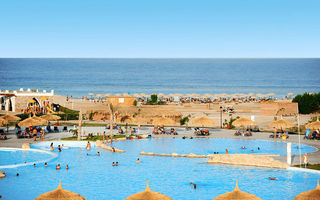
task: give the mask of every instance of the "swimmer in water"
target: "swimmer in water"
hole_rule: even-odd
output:
[[[226,154],[228,154],[228,150],[226,148],[225,153]]]
[[[275,177],[269,177],[269,180],[277,180],[277,178]]]
[[[246,147],[244,146],[242,146],[241,149],[246,149]]]
[[[36,164],[34,162],[34,167],[36,167]]]
[[[193,188],[196,189],[197,189],[197,187],[195,183],[190,182],[190,185],[193,185]]]
[[[118,162],[116,162],[116,166],[118,166]]]
[[[19,176],[19,173],[17,173],[16,176]]]
[[[97,156],[100,156],[100,152],[97,152]]]
[[[260,147],[258,147],[258,150],[260,150]]]
[[[70,169],[69,168],[68,164],[67,166],[66,164],[66,170]]]
[[[297,149],[300,147],[296,146]]]
[[[112,166],[115,166],[115,163],[113,161]]]
[[[46,168],[48,166],[46,161],[44,165]]]
[[[136,163],[140,163],[139,157],[136,162]]]
[[[58,147],[58,151],[61,152],[61,148],[59,144]]]
[[[61,168],[60,164],[56,165],[56,170],[60,170]]]
[[[252,153],[254,153],[254,150],[251,150]]]

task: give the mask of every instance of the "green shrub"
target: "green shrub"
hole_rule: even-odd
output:
[[[189,119],[190,115],[189,115],[185,117],[183,117],[180,121],[180,125],[185,125],[188,121],[189,123]]]
[[[153,104],[157,103],[158,99],[157,94],[152,94],[151,97],[151,101]]]
[[[302,95],[298,95],[291,101],[298,103],[299,113],[304,114],[308,114],[318,110],[319,109],[320,99],[320,93],[314,94],[305,93]]]

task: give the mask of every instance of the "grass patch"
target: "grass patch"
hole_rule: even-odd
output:
[[[320,170],[320,164],[316,164],[310,165],[310,164],[306,166],[307,169]],[[299,167],[299,165],[295,165],[295,167]],[[304,169],[304,164],[302,166]]]

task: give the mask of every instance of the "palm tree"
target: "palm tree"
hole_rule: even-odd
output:
[[[110,120],[110,135],[112,140],[113,134],[113,124],[115,120],[116,116],[118,112],[117,106],[113,106],[113,104],[111,103],[109,103]]]

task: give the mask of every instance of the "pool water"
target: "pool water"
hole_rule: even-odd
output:
[[[129,196],[145,189],[147,180],[149,180],[151,189],[167,195],[175,200],[211,200],[219,195],[234,190],[235,182],[238,179],[240,189],[256,195],[264,200],[287,199],[292,199],[301,192],[315,188],[317,179],[320,179],[320,174],[276,169],[216,164],[207,164],[205,158],[160,157],[144,156],[138,155],[142,151],[152,151],[156,153],[190,153],[205,154],[211,151],[223,151],[226,147],[229,151],[241,153],[241,147],[243,141],[248,149],[253,148],[257,145],[261,146],[261,153],[267,153],[284,152],[283,147],[279,147],[278,144],[269,144],[264,141],[245,140],[195,139],[191,140],[173,139],[152,139],[150,140],[142,140],[115,142],[114,146],[124,149],[127,153],[114,153],[94,147],[89,152],[84,148],[86,143],[77,143],[55,142],[54,145],[63,144],[70,147],[59,152],[54,151],[59,156],[48,162],[48,168],[40,164],[35,168],[31,166],[5,169],[7,177],[0,180],[0,194],[4,199],[31,200],[43,193],[56,189],[61,178],[63,188],[80,194],[88,200],[100,200],[104,199],[123,200]],[[50,142],[33,144],[31,148],[44,149],[49,149]],[[304,151],[314,151],[314,147],[303,146]],[[55,165],[59,163],[63,166],[61,170],[56,170]],[[190,182],[196,182],[198,189],[194,190]],[[278,178],[278,180],[270,181],[269,176]],[[112,166],[112,162],[119,162],[119,166]],[[68,171],[64,168],[67,164],[71,167]],[[137,158],[141,160],[140,164],[135,163]],[[97,150],[101,153],[100,157],[96,156]],[[71,147],[75,143],[78,147]],[[21,174],[18,178],[15,173]]]

